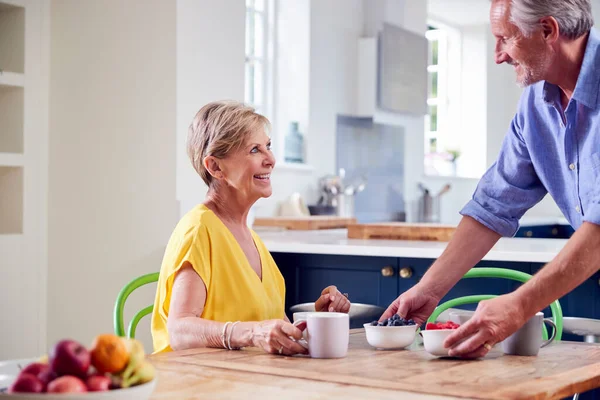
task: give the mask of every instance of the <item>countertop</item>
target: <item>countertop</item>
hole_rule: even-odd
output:
[[[600,386],[600,348],[593,344],[573,342],[555,342],[539,351],[538,357],[506,356],[494,349],[483,358],[475,361],[437,358],[427,353],[415,342],[407,350],[387,351],[376,350],[367,343],[364,330],[351,330],[347,357],[340,359],[312,359],[304,356],[288,357],[267,354],[255,348],[233,351],[210,348],[196,349],[153,355],[149,359],[158,370],[157,387],[151,399],[215,398],[226,399],[252,398],[321,399],[395,399],[406,398],[426,400],[456,398],[471,398],[483,400],[500,399],[560,399]]]
[[[412,241],[390,240],[371,240],[347,239],[347,229],[318,230],[308,231],[292,231],[256,227],[255,230],[271,252],[341,255],[393,257],[420,258],[434,259],[440,256],[447,245],[446,242]],[[502,238],[482,260],[525,262],[538,262],[543,263],[551,261],[566,244],[567,239],[508,238]]]

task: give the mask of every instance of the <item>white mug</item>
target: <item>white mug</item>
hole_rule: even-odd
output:
[[[305,315],[294,322],[294,326],[298,326],[301,322],[306,322],[306,327],[303,333],[304,339],[297,342],[309,350],[309,353],[312,358],[341,358],[346,357],[348,349],[349,339],[349,314],[333,312],[310,312]]]
[[[517,331],[503,341],[502,347],[505,354],[525,356],[536,356],[540,349],[550,344],[553,340],[556,334],[556,327],[552,319],[548,318],[544,318],[543,312],[538,312],[531,318]],[[549,323],[553,328],[551,337],[544,342],[542,338],[542,327],[544,323]]]

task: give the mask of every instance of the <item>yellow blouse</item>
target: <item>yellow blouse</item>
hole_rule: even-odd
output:
[[[252,267],[234,236],[215,214],[204,205],[200,204],[190,211],[180,220],[171,236],[165,252],[160,272],[152,317],[151,328],[155,353],[171,351],[167,326],[171,296],[175,273],[188,261],[203,280],[207,291],[206,301],[201,318],[223,322],[232,321],[257,321],[284,318],[285,292],[285,282],[274,260],[264,244],[255,232],[251,231],[254,242],[258,250],[262,266],[262,281]]]

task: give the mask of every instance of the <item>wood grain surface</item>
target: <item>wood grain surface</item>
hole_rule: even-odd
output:
[[[542,349],[537,357],[506,356],[496,351],[479,360],[442,359],[431,356],[415,343],[409,350],[391,351],[375,350],[366,341],[364,330],[352,330],[348,357],[341,359],[313,359],[304,356],[286,357],[269,355],[252,348],[236,351],[228,351],[217,349],[198,349],[151,356],[160,373],[155,398],[189,398],[183,394],[187,386],[209,393],[236,393],[253,388],[277,396],[280,390],[285,390],[285,398],[320,396],[321,391],[329,398],[390,398],[389,393],[430,395],[434,398],[451,397],[482,399],[559,399],[600,386],[600,345],[575,342],[556,342]],[[168,397],[179,392],[181,397]]]

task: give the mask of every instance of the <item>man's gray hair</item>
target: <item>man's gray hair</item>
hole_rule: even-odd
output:
[[[511,0],[511,20],[522,32],[526,36],[528,36],[539,27],[539,22],[541,18],[551,16],[557,20],[561,35],[571,39],[577,38],[585,34],[591,29],[594,24],[590,0]]]

